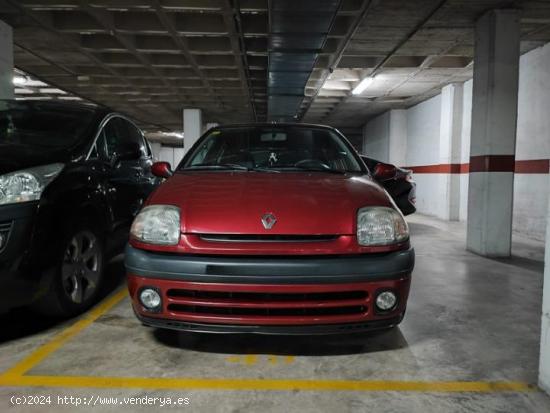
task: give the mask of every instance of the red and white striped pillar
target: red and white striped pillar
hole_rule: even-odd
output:
[[[463,115],[463,87],[462,83],[452,83],[442,88],[441,97],[440,135],[439,144],[439,163],[444,165],[459,165],[461,156],[461,142]],[[442,206],[439,217],[447,220],[458,221],[460,213],[460,174],[452,172],[456,172],[451,169],[448,173],[441,174],[440,179],[442,192]]]
[[[476,22],[471,138],[470,157],[467,229],[467,249],[484,256],[503,257],[510,256],[512,226],[514,172],[518,92],[520,28],[518,11],[509,9],[488,11]]]

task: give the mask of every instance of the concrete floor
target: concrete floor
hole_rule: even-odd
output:
[[[464,251],[464,225],[415,215],[409,218],[417,258],[407,316],[399,329],[383,333],[335,338],[309,337],[299,338],[252,336],[208,336],[159,331],[141,326],[134,317],[126,297],[106,311],[94,310],[69,330],[75,319],[60,323],[37,319],[22,309],[1,318],[0,372],[17,365],[28,369],[23,377],[0,377],[0,411],[58,411],[57,396],[94,397],[188,397],[190,402],[184,409],[207,412],[282,411],[316,412],[320,411],[437,412],[550,412],[550,398],[535,388],[528,388],[522,383],[533,384],[537,382],[544,245],[519,238],[514,240],[514,258],[502,260],[486,259]],[[12,407],[10,397],[15,396],[52,395],[51,405]],[[151,410],[151,406],[96,406],[94,412]],[[120,260],[112,263],[110,270],[115,280],[120,280],[123,271]],[[517,391],[502,391],[487,382],[505,382]],[[65,406],[65,411],[88,410],[88,406]],[[283,386],[284,390],[264,390],[272,386]]]

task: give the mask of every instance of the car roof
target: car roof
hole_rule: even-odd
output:
[[[57,109],[61,110],[65,109],[88,110],[92,110],[98,114],[108,114],[114,112],[106,107],[92,103],[71,101],[69,102],[46,100],[24,100],[4,99],[0,99],[0,102],[7,102],[12,104],[25,106],[32,107],[41,107]]]
[[[335,128],[327,125],[317,124],[304,123],[292,122],[253,122],[251,123],[243,123],[227,124],[219,125],[215,127],[211,128],[212,129],[240,128],[249,127],[275,127],[279,126],[286,127],[315,128],[321,128],[325,129],[336,130]]]

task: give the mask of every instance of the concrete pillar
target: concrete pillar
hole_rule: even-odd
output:
[[[444,86],[441,93],[440,135],[439,156],[439,163],[445,165],[459,164],[461,155],[462,116],[463,104],[463,88],[462,84],[457,83]],[[444,193],[443,205],[441,218],[448,220],[459,220],[460,205],[460,175],[451,169],[448,173],[441,174],[442,186]]]
[[[162,146],[160,142],[150,142],[150,144],[154,161],[159,161],[160,159],[160,157]]]
[[[13,74],[14,76],[13,47],[13,37],[12,28],[1,20],[0,21],[0,99],[13,99],[14,95]]]
[[[520,33],[519,13],[515,10],[492,10],[484,14],[476,23],[471,138],[467,230],[467,249],[484,256],[503,257],[509,256],[511,252],[511,242],[513,199],[513,190],[518,94],[519,48]]]
[[[547,215],[546,224],[545,268],[544,272],[543,293],[542,317],[541,326],[540,360],[539,377],[539,386],[550,395],[550,202]]]
[[[189,150],[202,134],[202,113],[201,109],[184,109],[183,114],[184,144],[184,155]]]
[[[390,110],[389,127],[389,140],[388,159],[389,163],[399,166],[404,166],[406,163],[407,139],[407,111],[402,109]]]

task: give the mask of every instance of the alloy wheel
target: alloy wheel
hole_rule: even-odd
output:
[[[76,304],[81,304],[92,296],[97,288],[101,270],[102,251],[97,237],[91,231],[80,231],[71,238],[64,253],[64,257],[62,267],[62,275],[63,291],[72,302]]]

